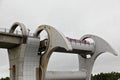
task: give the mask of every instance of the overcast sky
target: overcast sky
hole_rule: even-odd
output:
[[[15,22],[21,22],[25,24],[27,28],[28,28],[33,32],[36,30],[39,25],[44,24],[50,25],[53,26],[60,31],[65,35],[70,37],[79,39],[82,36],[86,34],[93,34],[101,37],[111,44],[113,47],[118,53],[119,55],[120,47],[120,20],[120,0],[0,0],[0,28],[10,28],[11,25]],[[78,70],[78,66],[77,61],[78,63],[77,56],[75,55],[68,55],[70,54],[65,55],[61,54],[56,54],[58,55],[53,55],[50,61],[49,68],[49,70]],[[105,72],[118,71],[120,72],[120,56],[116,57],[108,53],[102,55],[96,60],[95,65],[93,69],[93,73]],[[9,76],[9,66],[8,59],[7,50],[0,49],[0,77],[2,77]],[[67,56],[67,61],[66,59]]]

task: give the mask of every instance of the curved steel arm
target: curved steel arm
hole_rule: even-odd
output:
[[[93,39],[95,43],[93,55],[92,54],[90,58],[87,58],[80,56],[82,55],[77,56],[79,57],[79,70],[84,72],[85,71],[87,75],[86,79],[84,80],[90,80],[91,79],[91,75],[94,63],[97,57],[101,54],[107,52],[109,52],[115,55],[117,55],[115,51],[106,41],[99,37],[94,35],[86,35],[82,37],[81,40],[85,40],[85,39],[89,38]]]
[[[105,52],[109,52],[115,55],[117,55],[115,50],[103,39],[99,37],[94,35],[88,35],[90,34],[86,35],[85,34],[82,38],[81,36],[81,40],[86,40],[84,39],[90,38],[94,40],[95,44],[95,45],[94,52],[95,50],[94,54],[96,57],[100,55],[100,54]]]
[[[52,48],[57,47],[62,47],[66,49],[67,50],[72,50],[72,48],[70,44],[70,42],[68,42],[68,41],[64,35],[57,30],[51,26],[47,25],[43,25],[39,26],[34,34],[34,37],[38,37],[38,36],[42,30],[45,30],[48,34],[48,41],[50,46],[49,47],[51,46]]]
[[[44,53],[42,55],[41,53],[40,62],[40,71],[39,69],[40,74],[40,78],[41,80],[45,80],[45,76],[46,70],[49,60],[49,59],[51,55],[54,50],[55,49],[59,47],[65,48],[67,50],[72,50],[72,48],[70,44],[70,42],[68,42],[68,41],[62,33],[61,33],[51,26],[47,25],[43,25],[39,26],[34,34],[34,37],[38,37],[38,36],[42,30],[45,30],[47,32],[48,36],[48,40],[47,47]]]
[[[23,43],[26,43],[27,37],[27,30],[24,24],[23,23],[15,22],[12,26],[9,31],[9,33],[14,33],[15,29],[19,26],[21,29],[23,37]]]

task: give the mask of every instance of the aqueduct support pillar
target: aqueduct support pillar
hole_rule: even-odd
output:
[[[38,55],[39,43],[40,42],[39,39],[35,38],[28,38],[27,42],[26,44],[22,44],[19,46],[8,50],[10,65],[10,80],[36,80],[36,68],[40,67],[39,66],[39,60],[40,56]]]
[[[21,43],[17,46],[13,48],[9,48],[8,51],[9,58],[10,64],[10,80],[36,80],[36,68],[40,67],[39,66],[39,60],[40,56],[38,54],[39,45],[40,43],[39,38],[29,37],[28,38],[26,27],[25,28],[24,24],[16,22],[16,23],[13,24],[9,32],[10,33],[14,33],[15,29],[19,26],[22,33],[22,39]]]

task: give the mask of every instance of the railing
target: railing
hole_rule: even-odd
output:
[[[9,33],[9,30],[11,29],[1,28],[0,27],[0,32]],[[13,34],[20,35],[22,35],[22,32],[18,30],[15,30]],[[29,28],[27,31],[27,35],[29,36],[33,36],[34,34],[30,32]]]
[[[83,44],[88,45],[94,45],[94,42],[90,42],[86,40],[81,41],[80,39],[74,39],[67,37],[66,37],[68,41],[71,41],[69,42],[73,45],[80,45],[78,44],[83,45],[81,44],[85,45]]]

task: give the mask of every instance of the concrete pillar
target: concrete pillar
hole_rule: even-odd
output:
[[[26,44],[21,44],[18,46],[14,48],[8,49],[9,58],[10,64],[10,80],[36,80],[36,68],[39,67],[39,60],[40,56],[38,55],[39,43],[40,42],[39,39],[35,38],[29,38],[28,37],[27,42]]]

